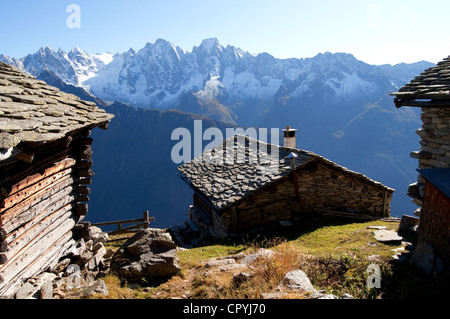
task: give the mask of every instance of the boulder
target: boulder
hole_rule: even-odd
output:
[[[116,251],[111,260],[111,270],[120,276],[133,280],[145,277],[169,277],[175,275],[181,269],[180,262],[176,254],[177,250],[176,244],[172,240],[171,236],[167,233],[160,229],[152,229],[148,228],[140,231],[127,241],[121,248]]]

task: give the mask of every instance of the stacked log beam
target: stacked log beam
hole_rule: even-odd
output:
[[[87,213],[90,190],[88,186],[94,174],[91,169],[92,165],[92,139],[88,137],[90,131],[81,133],[77,136],[70,136],[49,145],[45,145],[30,151],[33,155],[33,159],[30,164],[18,157],[13,161],[5,164],[0,168],[2,178],[0,185],[0,297],[13,298],[16,290],[29,278],[55,265],[64,255],[68,254],[70,249],[75,243],[74,231]]]
[[[91,130],[96,127],[105,128],[113,116],[101,109],[93,102],[83,101],[76,96],[61,91],[23,72],[15,67],[0,62],[0,151],[1,155],[0,164],[0,297],[11,298],[18,287],[29,278],[56,264],[59,260],[73,244],[74,230],[84,227],[82,221],[87,211],[88,189],[93,174],[90,169],[92,165]]]

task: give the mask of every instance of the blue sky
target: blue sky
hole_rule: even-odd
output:
[[[78,0],[2,0],[0,11],[0,53],[19,58],[36,51],[41,47],[48,45],[56,50],[60,48],[66,51],[77,46],[93,54],[107,52],[114,53],[127,51],[130,47],[138,51],[148,42],[153,43],[160,37],[188,51],[199,45],[203,39],[216,37],[222,45],[232,45],[253,53],[267,52],[278,58],[296,58],[311,57],[321,52],[341,52],[352,53],[356,58],[371,64],[410,62],[425,60],[435,63],[450,55],[450,20],[448,16],[450,1],[442,0],[390,0],[386,1],[346,0],[319,0],[313,1],[291,0],[229,0],[225,1],[205,0],[96,0],[92,1]],[[69,4],[75,4],[80,8],[79,28],[70,28],[66,22],[76,11],[67,11]]]

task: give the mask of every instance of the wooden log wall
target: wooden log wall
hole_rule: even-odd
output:
[[[7,298],[13,298],[16,291],[28,279],[52,267],[75,246],[74,227],[82,221],[88,210],[87,204],[90,192],[89,187],[93,173],[91,169],[92,165],[92,140],[89,136],[90,131],[86,130],[60,140],[39,146],[32,146],[23,153],[31,156],[21,155],[6,163],[0,163],[0,297]]]

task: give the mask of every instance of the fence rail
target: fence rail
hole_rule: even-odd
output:
[[[149,226],[151,221],[153,221],[156,219],[153,217],[149,217],[149,211],[144,211],[143,216],[143,218],[117,221],[101,222],[97,223],[93,223],[92,226],[99,226],[116,225],[120,225],[134,223],[134,225],[123,228],[114,231],[106,232],[110,235],[114,235],[128,233],[132,233],[138,231],[143,228],[143,229],[147,229]]]

